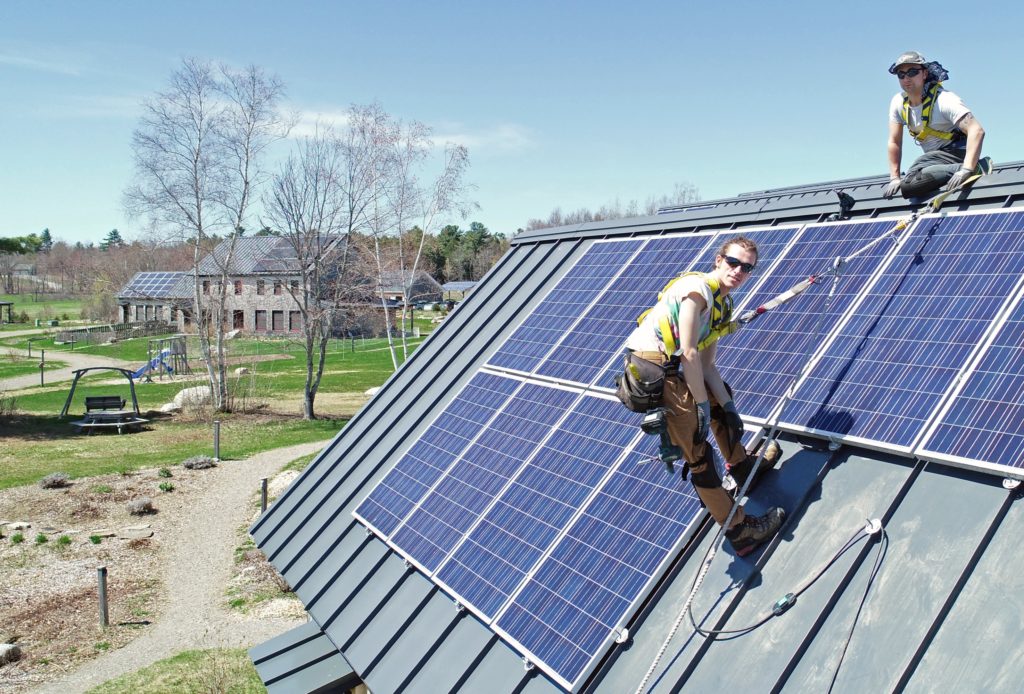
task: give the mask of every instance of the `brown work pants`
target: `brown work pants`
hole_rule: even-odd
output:
[[[696,435],[698,423],[696,403],[681,373],[675,372],[666,375],[663,399],[663,404],[666,409],[666,421],[669,435],[673,443],[681,448],[693,482],[694,474],[700,481],[713,477],[717,484],[706,486],[693,483],[694,489],[712,517],[720,524],[724,524],[732,507],[733,499],[721,485],[721,480],[714,466],[713,454],[707,440],[697,440]],[[736,466],[746,459],[747,453],[742,444],[738,443],[730,449],[727,424],[715,415],[721,411],[713,394],[708,390],[712,411],[711,430],[728,464]],[[636,356],[655,363],[664,364],[669,361],[661,352],[635,352]],[[741,506],[736,512],[731,525],[735,526],[746,517]]]

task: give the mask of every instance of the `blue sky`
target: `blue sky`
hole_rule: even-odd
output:
[[[139,235],[145,224],[124,218],[120,194],[132,177],[130,142],[142,99],[163,87],[183,56],[259,65],[286,82],[287,105],[311,119],[375,101],[395,116],[432,125],[438,145],[449,138],[470,147],[469,179],[481,209],[470,218],[506,234],[560,206],[564,211],[667,194],[680,182],[694,183],[705,200],[781,186],[885,173],[886,108],[898,84],[885,70],[898,53],[913,48],[941,61],[952,74],[946,86],[961,95],[987,130],[985,149],[998,163],[1024,159],[1019,39],[1023,3],[933,2],[917,8],[890,2],[824,3],[565,2],[471,3],[441,2],[68,2],[3,0],[0,14],[0,237],[50,229],[57,239],[98,242],[114,226],[128,239]],[[916,152],[905,142],[904,165]]]

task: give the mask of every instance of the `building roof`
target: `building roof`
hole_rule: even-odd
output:
[[[139,272],[134,275],[118,293],[118,299],[142,299],[155,300],[188,299],[192,296],[192,274],[187,272]]]
[[[776,503],[790,513],[782,533],[762,551],[742,560],[729,551],[718,551],[693,602],[693,619],[705,629],[743,629],[772,613],[773,604],[788,593],[799,593],[796,604],[756,629],[705,640],[685,618],[648,683],[648,691],[716,691],[728,688],[803,691],[845,691],[933,691],[939,683],[952,690],[1017,691],[1016,664],[1024,654],[1018,635],[1024,608],[1014,597],[1024,581],[1024,560],[1015,549],[1024,518],[1016,487],[1002,478],[1024,476],[1011,470],[966,469],[911,455],[880,452],[877,445],[847,439],[833,452],[826,438],[792,430],[781,437],[784,453],[780,468],[767,474],[746,507],[754,514]],[[315,625],[372,691],[460,691],[557,692],[565,689],[539,667],[524,667],[524,656],[351,515],[447,405],[586,252],[601,240],[657,237],[710,230],[740,230],[821,222],[839,209],[833,189],[840,187],[856,199],[852,219],[896,221],[912,209],[905,201],[880,198],[887,178],[875,177],[758,192],[671,210],[653,217],[539,230],[518,235],[504,258],[251,529],[256,542],[295,589]],[[715,534],[706,518],[691,529],[628,619],[628,639],[609,647],[578,688],[583,691],[635,691],[670,632]],[[943,212],[1024,208],[1024,161],[1005,165],[944,206]],[[881,520],[885,539],[861,532],[868,518]],[[1009,336],[1008,342],[1024,343],[1024,334]],[[299,677],[295,689],[313,688]],[[852,538],[850,551],[835,555]]]
[[[299,261],[291,240],[286,237],[268,235],[264,236],[242,237],[235,239],[234,252],[228,274],[235,275],[289,274],[299,272]],[[220,242],[213,251],[200,261],[199,275],[214,276],[220,275],[232,241],[228,239]],[[333,248],[342,237],[325,237],[321,245],[326,249]]]
[[[404,292],[406,287],[414,285],[419,294],[431,293],[441,294],[441,286],[430,274],[423,270],[418,270],[414,273],[410,270],[401,271],[392,270],[382,272],[379,282],[382,291],[391,292]]]
[[[447,282],[442,285],[442,289],[446,292],[466,292],[474,288],[478,282],[474,281],[450,281],[452,282]]]

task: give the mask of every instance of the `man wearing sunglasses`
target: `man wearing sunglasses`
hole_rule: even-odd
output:
[[[752,240],[736,235],[719,248],[711,273],[685,273],[667,287],[627,340],[626,347],[635,357],[667,367],[663,396],[668,432],[673,444],[681,448],[696,493],[713,518],[723,525],[732,507],[732,498],[722,485],[707,438],[709,430],[714,434],[731,474],[740,487],[744,484],[756,461],[742,446],[743,423],[737,411],[731,391],[718,372],[715,363],[717,341],[702,350],[697,346],[716,327],[730,320],[731,302],[729,294],[749,279],[758,261],[758,249]],[[738,556],[746,555],[777,532],[785,516],[783,509],[775,507],[761,517],[748,516],[740,506],[726,535]],[[782,452],[777,443],[771,442],[765,450],[762,468],[773,467]]]
[[[900,55],[888,70],[897,77],[901,91],[892,98],[890,105],[888,155],[891,180],[884,190],[883,197],[891,198],[900,193],[907,198],[926,195],[944,186],[946,190],[954,190],[974,173],[990,173],[992,164],[989,158],[979,159],[985,134],[983,128],[959,96],[942,88],[942,83],[949,74],[938,62],[928,61],[918,51],[909,51]],[[903,133],[904,125],[924,152],[902,176],[901,171]]]

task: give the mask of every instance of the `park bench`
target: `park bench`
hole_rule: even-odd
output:
[[[85,400],[86,413],[107,410],[123,410],[126,403],[125,399],[115,395],[113,396],[87,396]]]
[[[70,423],[74,426],[91,434],[93,429],[101,427],[116,427],[119,435],[124,429],[136,427],[149,420],[138,417],[134,411],[124,409],[126,402],[124,398],[116,395],[112,396],[88,396],[85,400],[86,411],[82,420]]]

